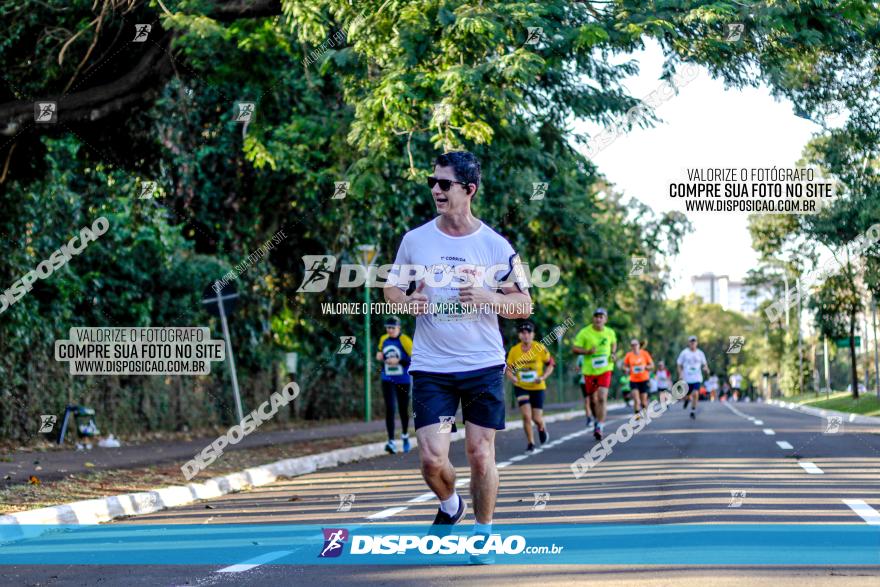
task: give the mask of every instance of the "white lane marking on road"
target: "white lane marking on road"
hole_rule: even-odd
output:
[[[812,474],[825,474],[822,470],[812,462],[802,462],[804,461],[798,463],[807,473]]]
[[[506,461],[504,462],[495,464],[498,469],[504,468],[511,465],[513,463],[510,461]]]
[[[794,449],[792,445],[786,441],[777,441],[777,444],[780,448],[785,450],[789,450]]]
[[[218,573],[236,573],[243,572],[291,554],[294,551],[277,551],[264,554],[240,563],[223,568],[216,571]]]
[[[759,426],[763,425],[763,421],[761,420],[753,420],[753,422],[754,424]]]
[[[527,455],[518,455],[511,457],[509,460],[512,462],[517,462],[523,460],[527,458]]]
[[[765,435],[774,435],[776,434],[774,430],[766,428],[762,430],[763,431]]]
[[[384,519],[392,516],[408,509],[408,506],[403,506],[399,507],[392,507],[370,515],[366,519]]]
[[[849,422],[853,422],[856,415],[855,413],[851,413],[849,417]]]
[[[423,494],[412,499],[408,500],[408,503],[420,503],[428,501],[436,497],[431,491],[427,493]]]
[[[868,524],[880,526],[880,513],[863,500],[855,499],[843,499],[842,501],[848,506]]]

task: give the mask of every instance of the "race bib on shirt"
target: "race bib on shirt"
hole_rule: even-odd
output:
[[[686,370],[689,375],[698,375],[700,371],[700,370],[699,366],[690,365],[686,367]]]
[[[608,356],[604,355],[602,356],[592,358],[591,363],[593,368],[600,368],[608,366]]]
[[[533,383],[537,381],[538,376],[536,370],[523,370],[519,372],[519,380],[524,383]]]
[[[480,320],[480,313],[474,308],[466,308],[462,305],[457,291],[450,293],[439,293],[435,294],[431,301],[434,311],[433,320],[438,323],[451,323],[474,322]]]
[[[400,364],[392,366],[386,364],[384,369],[385,375],[390,376],[394,376],[403,375],[403,368]]]
[[[644,372],[645,369],[644,366],[638,365],[632,367],[632,372],[635,374]]]

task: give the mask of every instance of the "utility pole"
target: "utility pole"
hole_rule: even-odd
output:
[[[800,394],[804,393],[803,386],[803,363],[802,342],[801,319],[801,312],[802,308],[801,301],[801,292],[799,278],[798,278],[796,291],[797,293],[798,307],[797,318],[798,340],[799,371],[798,376],[799,385],[798,392]]]
[[[874,353],[875,381],[876,392],[879,400],[880,398],[880,357],[878,357],[877,325],[877,301],[872,292],[872,313],[873,331]]]
[[[824,368],[826,388],[826,397],[830,397],[831,384],[830,379],[830,368],[828,352],[828,341],[827,336],[824,336],[823,348],[824,354]]]
[[[561,328],[558,332],[557,341],[557,354],[558,358],[557,375],[558,400],[561,404],[564,400],[563,394],[564,372],[564,360],[563,351],[562,332]]]

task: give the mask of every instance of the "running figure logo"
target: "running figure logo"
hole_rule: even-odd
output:
[[[338,512],[349,512],[356,498],[355,494],[338,494],[340,502],[339,506],[337,509]]]
[[[631,257],[632,267],[630,272],[630,276],[639,276],[643,275],[645,270],[647,266],[647,257]]]
[[[741,336],[729,336],[729,345],[727,350],[727,354],[738,354],[741,350],[744,345],[745,341],[745,337]]]
[[[325,291],[328,285],[330,276],[336,268],[336,257],[332,255],[303,255],[303,263],[305,268],[305,272],[302,283],[296,292],[305,292],[312,293]]]
[[[839,434],[842,430],[843,424],[843,420],[842,416],[833,415],[831,416],[826,416],[826,425],[823,434]]]
[[[541,510],[545,510],[546,506],[550,499],[550,492],[534,492],[534,497],[535,501],[531,509],[537,511]]]
[[[531,196],[530,200],[543,200],[544,198],[549,184],[546,182],[533,182],[533,192]]]
[[[335,188],[334,194],[331,199],[344,199],[347,195],[350,186],[350,182],[344,181],[342,182],[334,182]]]
[[[57,102],[37,102],[35,105],[35,123],[53,123],[57,122]]]
[[[249,123],[251,120],[254,113],[255,108],[255,104],[250,102],[239,102],[237,104],[238,112],[236,116],[236,122],[240,122]]]
[[[452,111],[452,105],[448,103],[435,103],[433,106],[433,110],[432,119],[433,123],[439,126],[448,123],[451,117]]]
[[[440,426],[437,433],[451,433],[453,427],[455,423],[455,416],[440,416]]]
[[[141,183],[141,190],[140,194],[139,199],[152,199],[155,192],[157,188],[157,182],[153,181],[146,181]]]
[[[322,529],[324,536],[324,546],[318,558],[325,558],[338,557],[342,554],[345,541],[349,538],[349,533],[347,529],[336,528]]]
[[[535,45],[540,41],[543,36],[543,27],[527,27],[527,38],[524,44],[529,45]]]
[[[39,431],[39,433],[49,433],[53,431],[54,427],[57,422],[57,415],[40,415],[41,421]]]
[[[728,508],[737,508],[741,507],[745,498],[748,493],[744,490],[731,490],[731,498],[729,503]]]
[[[736,42],[740,40],[744,31],[744,24],[740,23],[730,23],[725,25],[726,32],[725,41],[728,42]]]
[[[354,345],[356,341],[356,337],[352,336],[340,336],[340,348],[338,349],[336,354],[349,354],[353,351]]]
[[[148,36],[151,30],[151,24],[135,24],[136,30],[134,38],[131,40],[134,42],[145,42],[148,38]]]

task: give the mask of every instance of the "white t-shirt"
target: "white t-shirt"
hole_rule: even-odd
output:
[[[738,389],[740,388],[742,379],[742,376],[738,374],[734,374],[730,376],[730,383],[731,387]]]
[[[690,383],[700,383],[703,381],[702,370],[702,365],[707,364],[703,351],[699,349],[692,351],[688,348],[684,348],[681,352],[677,360],[677,364],[682,366],[685,382]]]
[[[667,390],[671,388],[671,375],[667,369],[658,369],[656,373],[656,380],[658,389],[665,389]]]
[[[459,306],[459,286],[467,279],[482,281],[483,288],[495,290],[498,283],[510,279],[524,292],[528,287],[519,259],[512,247],[502,236],[481,222],[477,231],[465,236],[452,236],[440,231],[436,219],[404,234],[387,282],[406,291],[411,281],[425,281],[424,293],[435,311],[417,317],[410,371],[445,373],[469,371],[505,364],[506,359],[496,313],[464,310]],[[418,268],[424,268],[424,278],[417,277]]]

